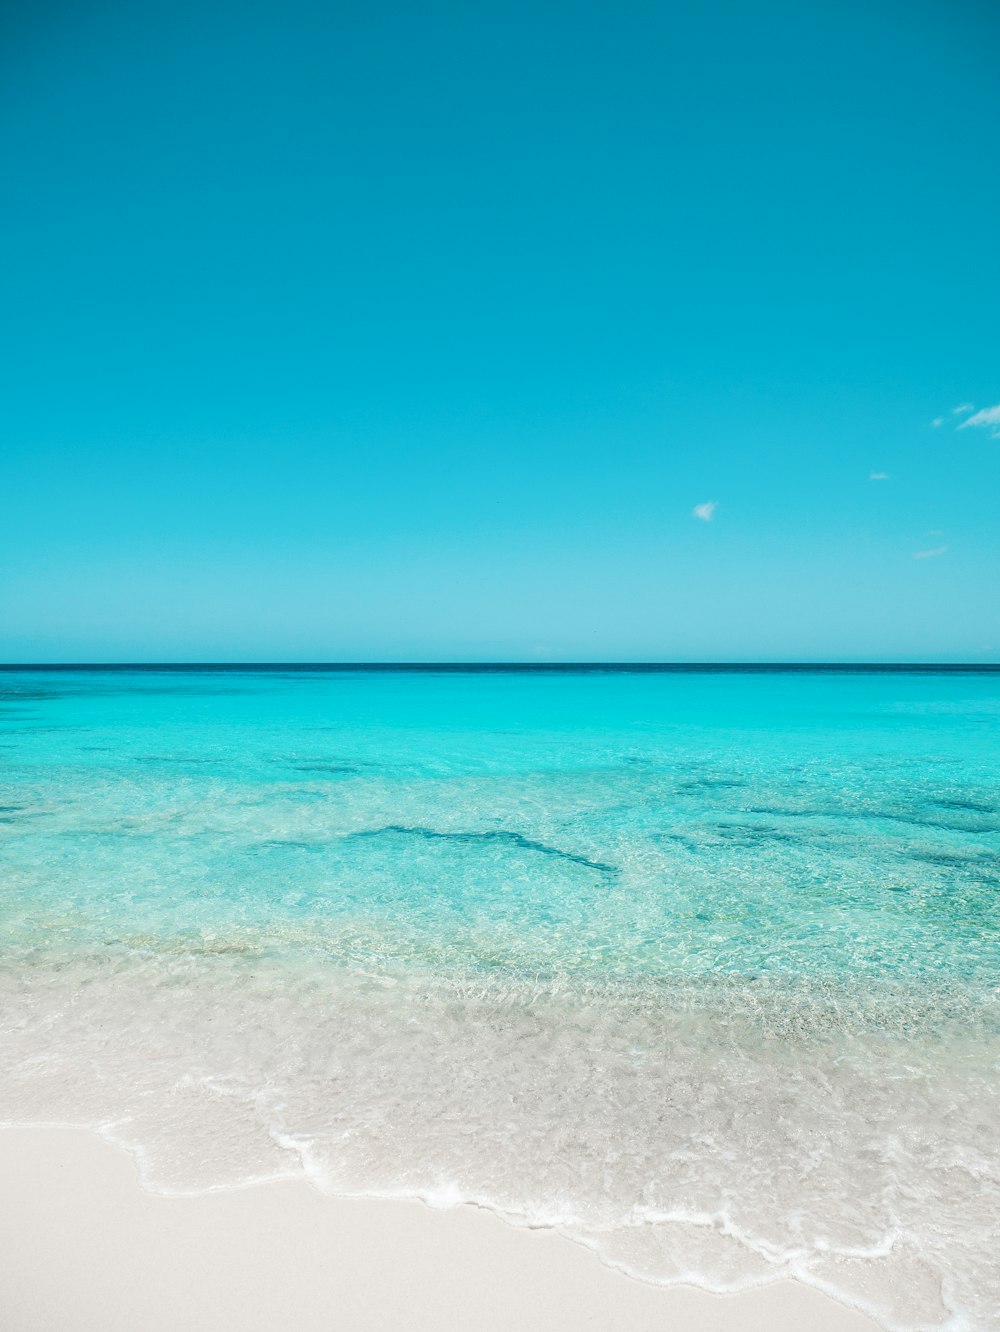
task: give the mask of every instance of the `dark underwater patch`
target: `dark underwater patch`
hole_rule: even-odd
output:
[[[443,831],[417,826],[389,825],[384,828],[358,831],[347,835],[352,839],[375,838],[388,834],[411,836],[431,841],[447,841],[459,843],[493,843],[504,844],[565,860],[604,874],[615,875],[619,873],[618,867],[591,859],[506,830],[495,830],[480,832],[457,832]]]
[[[911,849],[905,853],[907,858],[922,863],[946,867],[983,869],[988,871],[1000,868],[1000,855],[986,850],[948,850],[936,848]]]
[[[977,801],[965,798],[942,798],[929,801],[931,805],[942,808],[968,811],[981,814],[996,814],[998,810],[995,804]]]
[[[926,828],[955,833],[988,833],[1000,830],[1000,823],[996,819],[984,820],[981,816],[973,817],[961,822],[930,816],[918,810],[857,810],[843,809],[837,817],[848,818],[882,820],[906,824],[915,827]]]
[[[797,842],[802,840],[793,834],[773,826],[757,826],[750,824],[728,823],[713,824],[713,830],[717,836],[727,840],[743,842],[749,844],[769,842]]]
[[[656,843],[663,842],[671,842],[677,844],[694,853],[700,853],[703,849],[703,845],[693,838],[679,833],[659,832],[650,834],[650,840]]]
[[[2,729],[4,734],[40,734],[73,731],[91,731],[94,727],[69,723],[62,724],[41,724],[37,725],[27,724],[3,725]]]

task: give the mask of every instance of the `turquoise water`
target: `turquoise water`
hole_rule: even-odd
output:
[[[638,1277],[728,1290],[791,1275],[829,1290],[895,1328],[989,1329],[1000,1323],[998,1114],[1000,1038],[1000,673],[740,673],[292,671],[0,672],[0,1118],[91,1124],[136,1151],[149,1188],[183,1192],[302,1172],[327,1191],[477,1201],[520,1223],[555,1225]]]

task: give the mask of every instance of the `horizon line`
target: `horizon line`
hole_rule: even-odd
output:
[[[549,672],[618,671],[639,673],[755,671],[841,671],[906,672],[911,671],[1000,672],[1000,662],[770,661],[646,661],[584,660],[562,661],[428,661],[377,661],[216,661],[22,662],[0,663],[0,671],[290,671],[454,672]]]

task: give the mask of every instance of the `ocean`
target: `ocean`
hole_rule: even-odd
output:
[[[889,1329],[994,1329],[1000,1319],[1000,671],[951,669],[277,668],[0,669],[0,1120],[88,1125],[135,1153],[146,1188],[188,1193],[303,1173],[322,1191],[485,1205],[516,1224],[553,1226],[634,1277],[727,1291],[794,1276],[868,1312]]]

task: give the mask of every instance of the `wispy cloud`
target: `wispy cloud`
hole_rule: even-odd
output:
[[[970,416],[959,425],[958,429],[964,429],[969,427],[989,429],[993,438],[1000,438],[1000,404],[983,409]]]
[[[713,518],[717,505],[717,501],[712,500],[696,505],[692,511],[692,516],[704,522],[711,522]]]
[[[975,411],[974,404],[968,402],[964,402],[952,408],[949,414],[951,417],[962,416]],[[931,427],[935,428],[939,428],[946,423],[947,417],[943,415],[934,418],[930,423]],[[973,423],[971,422],[964,422],[963,425]]]
[[[912,552],[912,558],[921,560],[938,557],[946,553],[948,549],[948,545],[941,545],[934,548]]]
[[[887,480],[891,478],[888,473],[882,472],[871,472],[869,478],[870,480],[875,481]]]

